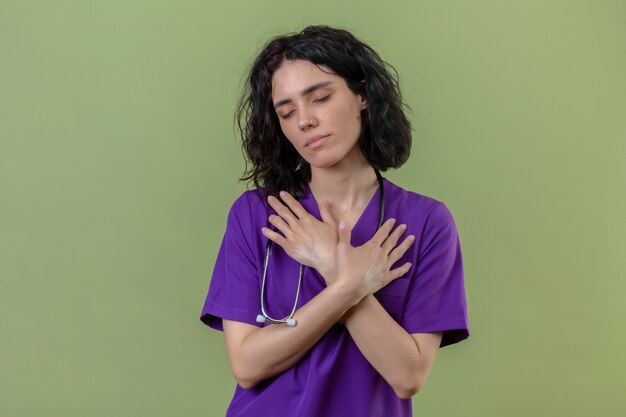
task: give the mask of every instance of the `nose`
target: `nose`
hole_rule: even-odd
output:
[[[317,126],[317,122],[318,124],[317,118],[310,112],[305,111],[307,110],[302,110],[298,112],[299,117],[298,124],[300,130],[304,131],[312,127],[313,127]]]

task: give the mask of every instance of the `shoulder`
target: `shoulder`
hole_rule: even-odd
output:
[[[425,218],[431,215],[439,216],[448,211],[447,206],[442,201],[430,196],[413,191],[408,190],[386,179],[385,180],[385,203],[390,205],[399,212],[404,212],[411,213],[414,217]]]
[[[429,231],[436,233],[444,229],[452,230],[456,230],[456,224],[451,211],[445,203],[437,198],[416,192],[407,190],[397,185],[390,181],[385,180],[385,203],[389,205],[388,216],[395,216],[398,220],[407,224],[414,233],[425,234]]]
[[[264,188],[256,188],[254,189],[246,190],[241,193],[234,201],[231,206],[231,211],[239,212],[240,211],[249,211],[260,206],[264,206],[263,202]]]
[[[248,225],[257,221],[257,219],[263,219],[267,217],[268,206],[264,200],[264,188],[256,188],[244,191],[232,202],[228,215],[228,223],[235,222],[242,224],[246,223]]]

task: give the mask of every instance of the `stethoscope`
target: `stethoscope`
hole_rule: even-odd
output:
[[[267,271],[272,246],[272,242],[269,238],[266,245],[266,254],[264,262],[260,300],[261,314],[257,315],[256,321],[259,323],[263,323],[268,322],[272,324],[286,324],[291,327],[296,326],[296,320],[292,317],[295,313],[300,292],[303,270],[303,265],[300,264],[299,269],[297,290],[292,310],[288,316],[283,319],[275,319],[269,316],[265,310],[264,297],[264,293]],[[383,178],[378,170],[374,169],[376,174],[380,190],[379,217],[377,229],[381,227],[384,216],[384,189]]]

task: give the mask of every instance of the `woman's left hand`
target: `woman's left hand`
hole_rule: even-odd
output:
[[[268,219],[282,234],[265,227],[261,228],[263,235],[283,248],[290,257],[302,264],[317,269],[329,285],[329,279],[335,279],[335,263],[338,238],[338,227],[330,212],[328,202],[324,201],[319,207],[322,221],[318,220],[313,216],[292,196],[286,192],[281,192],[280,196],[287,205],[282,204],[278,199],[272,196],[268,197],[268,202],[278,215],[270,215]]]

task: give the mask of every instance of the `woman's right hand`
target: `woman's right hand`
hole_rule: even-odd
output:
[[[408,262],[397,268],[391,270],[392,265],[398,261],[414,243],[415,238],[412,234],[406,238],[397,246],[398,241],[407,228],[403,223],[391,232],[396,219],[388,219],[368,242],[358,247],[351,246],[350,241],[351,232],[345,222],[339,222],[339,238],[336,255],[337,271],[335,285],[343,285],[345,289],[354,294],[359,301],[366,296],[374,293],[392,281],[406,274],[412,264]]]
[[[277,215],[270,215],[268,219],[282,234],[265,227],[261,228],[263,235],[283,248],[290,257],[302,264],[318,270],[327,281],[334,275],[335,265],[335,253],[338,240],[337,225],[330,212],[328,202],[323,202],[319,207],[322,221],[318,220],[305,209],[302,204],[287,192],[280,192],[285,204],[271,195],[268,199],[268,203],[276,211]]]

